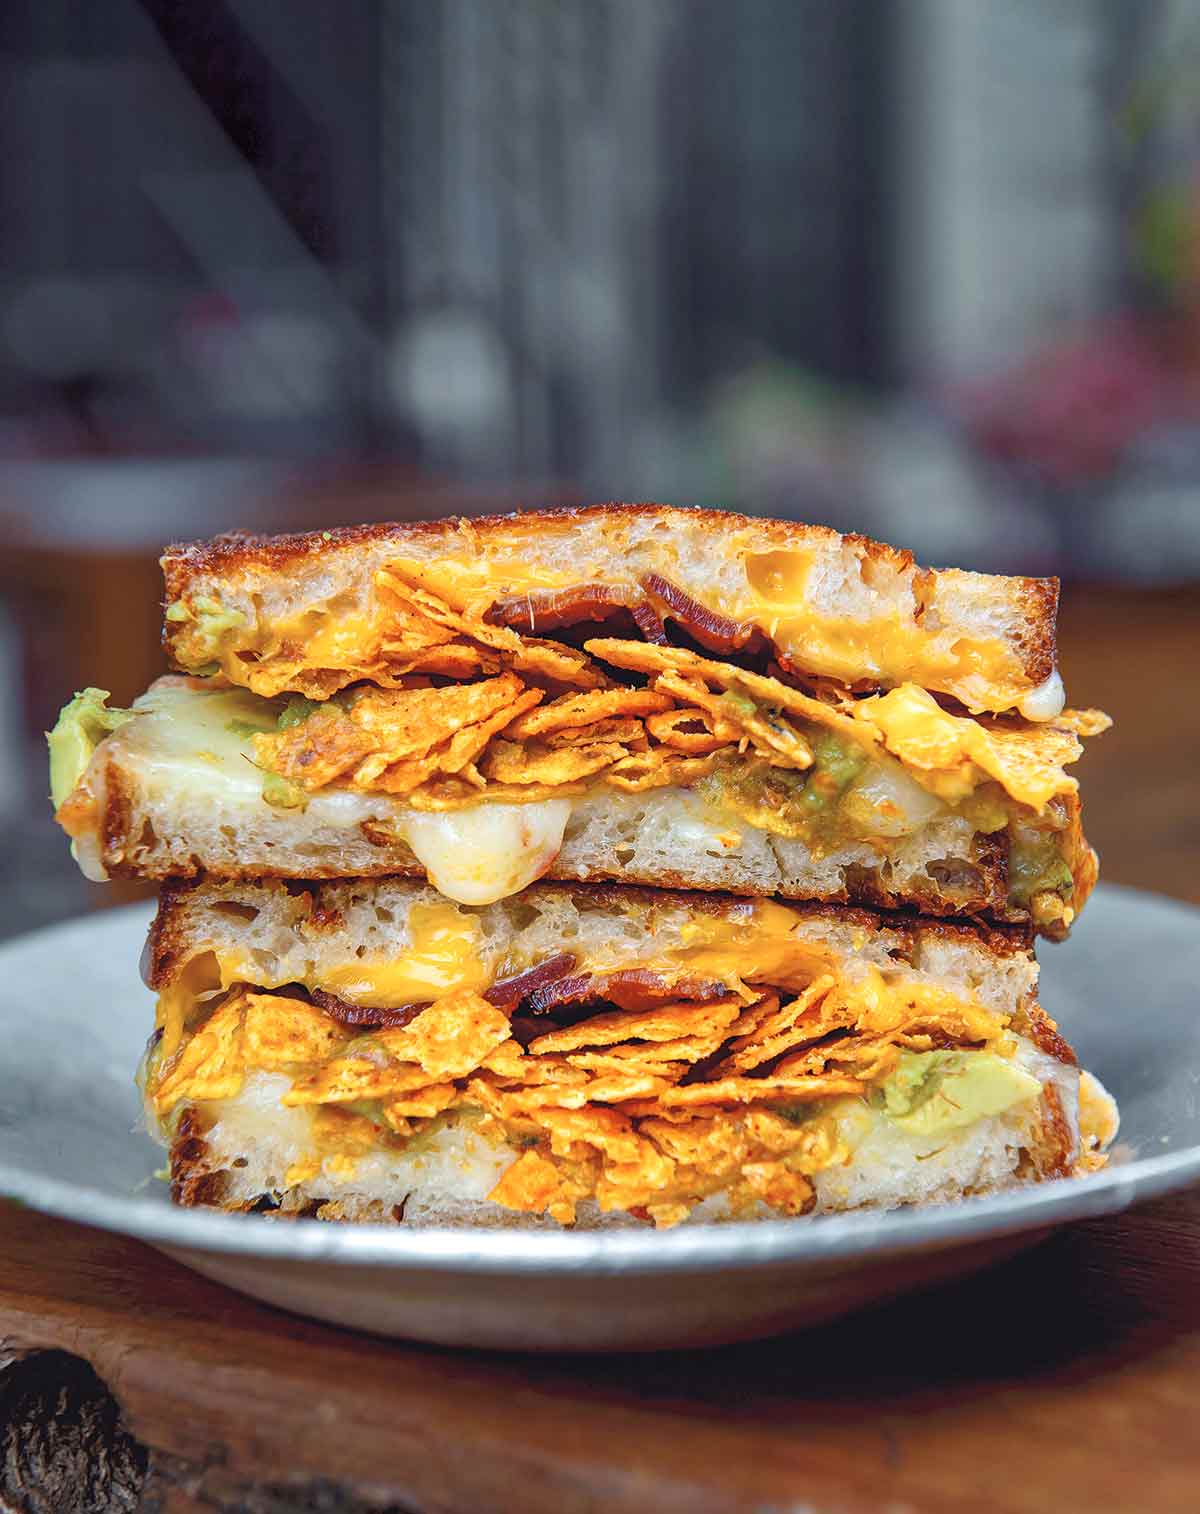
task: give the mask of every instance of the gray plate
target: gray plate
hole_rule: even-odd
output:
[[[174,1209],[151,1174],[162,1156],[141,1131],[131,1075],[149,1029],[152,1004],[135,971],[148,914],[142,906],[66,924],[0,947],[0,1192],[41,1210],[141,1238],[211,1277],[267,1301],[336,1323],[444,1343],[496,1347],[611,1349],[696,1344],[749,1338],[823,1319],[904,1289],[959,1274],[1028,1244],[1062,1222],[1111,1213],[1200,1179],[1200,911],[1153,896],[1107,886],[1090,903],[1069,945],[1045,950],[1042,1001],[1120,1102],[1124,1124],[1116,1161],[1101,1175],[933,1209],[645,1232],[579,1234],[414,1230],[291,1222]]]

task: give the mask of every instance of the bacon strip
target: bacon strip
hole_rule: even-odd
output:
[[[726,654],[742,650],[756,637],[762,638],[756,627],[741,624],[702,605],[683,590],[660,575],[651,572],[642,580],[643,588],[664,604],[681,627],[706,649]]]
[[[320,989],[312,989],[309,995],[311,1002],[340,1023],[352,1027],[396,1028],[407,1024],[428,1006],[422,1004],[411,1004],[394,1007],[369,1007],[356,1005]]]
[[[633,589],[614,586],[582,584],[565,589],[524,594],[496,601],[485,614],[486,623],[508,626],[532,634],[589,621],[603,621],[621,609],[633,611],[634,606],[641,603],[641,596]]]
[[[624,1010],[646,1010],[656,1004],[671,1001],[684,1000],[701,1002],[725,996],[729,990],[720,982],[695,978],[686,978],[670,982],[661,975],[647,969],[626,969],[612,974],[599,981],[599,990],[603,998]]]
[[[643,603],[631,607],[631,615],[647,642],[659,645],[668,645],[669,643],[664,622],[656,610],[649,603]]]
[[[509,1013],[516,1009],[524,999],[565,978],[576,965],[576,956],[565,952],[554,955],[536,966],[512,977],[499,981],[482,995],[489,1003]]]
[[[526,1012],[534,1015],[547,1013],[558,1006],[580,1001],[595,996],[595,979],[590,975],[563,977],[536,990],[528,996],[523,1006]]]
[[[522,1007],[526,1013],[536,1015],[545,1014],[563,1006],[585,1002],[610,1003],[624,1010],[643,1010],[662,1002],[678,1000],[703,1001],[722,996],[728,991],[716,981],[687,978],[671,981],[648,969],[627,969],[606,975],[580,975],[562,978],[545,986],[529,996]]]

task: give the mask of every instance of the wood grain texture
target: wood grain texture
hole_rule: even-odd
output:
[[[726,1514],[1030,1514],[1047,1509],[1114,1514],[1196,1514],[1200,1498],[1200,1191],[1056,1234],[1031,1253],[982,1274],[818,1330],[748,1346],[657,1357],[548,1358],[477,1354],[384,1342],[295,1319],[224,1291],[138,1244],[0,1205],[0,1477],[0,1510],[41,1511],[15,1477],[59,1475],[54,1514],[121,1509],[112,1499],[136,1483],[140,1508],[171,1513],[321,1511],[325,1514]],[[1200,594],[1069,593],[1061,617],[1062,667],[1072,703],[1104,706],[1118,721],[1080,764],[1088,831],[1103,854],[1104,877],[1200,901],[1200,708],[1194,696],[1200,643]],[[61,1469],[99,1426],[106,1462],[88,1471],[92,1502],[63,1503]],[[94,1369],[95,1377],[60,1359],[36,1361],[37,1351],[63,1351]]]
[[[1200,1471],[1200,1196],[1192,1195],[1058,1233],[1032,1252],[972,1279],[828,1327],[755,1345],[650,1357],[550,1358],[478,1354],[383,1342],[296,1319],[225,1292],[136,1243],[16,1210],[3,1211],[0,1340],[25,1350],[66,1349],[90,1363],[121,1405],[129,1431],[148,1452],[148,1489],[170,1509],[401,1509],[449,1513],[710,1514],[728,1510],[829,1514],[1025,1513],[1032,1510],[1195,1511]]]

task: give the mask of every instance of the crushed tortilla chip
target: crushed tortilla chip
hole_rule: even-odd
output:
[[[641,721],[634,717],[614,717],[598,721],[592,725],[584,727],[570,727],[551,733],[544,738],[544,745],[550,749],[601,742],[616,742],[641,749],[645,747],[645,729]]]
[[[709,1002],[684,1001],[659,1005],[646,1010],[616,1011],[595,1016],[568,1027],[540,1036],[530,1043],[528,1050],[535,1055],[609,1045],[632,1040],[659,1042],[730,1025],[737,1019],[741,1009],[740,1001],[731,994]]]
[[[619,743],[605,742],[554,749],[537,744],[521,745],[498,739],[492,744],[480,765],[480,770],[487,779],[508,784],[544,784],[556,786],[570,783],[598,773],[626,755],[626,749]]]
[[[508,1018],[486,1000],[468,990],[458,990],[434,1002],[405,1026],[375,1033],[373,1039],[383,1047],[387,1055],[400,1062],[416,1062],[431,1083],[466,1076],[477,1068],[487,1056],[509,1038],[510,1030]]]
[[[517,1212],[548,1213],[561,1224],[570,1225],[575,1221],[577,1201],[586,1195],[586,1188],[578,1192],[560,1166],[531,1150],[524,1153],[508,1168],[488,1195],[489,1200]]]
[[[330,1062],[315,1072],[297,1080],[280,1100],[286,1107],[353,1102],[363,1100],[388,1099],[426,1086],[430,1080],[428,1074],[418,1067],[377,1062],[367,1057],[348,1054]]]
[[[432,1118],[458,1102],[461,1097],[461,1091],[453,1081],[428,1085],[415,1091],[387,1101],[383,1104],[383,1113],[389,1124],[416,1118]]]
[[[246,1067],[274,1071],[299,1064],[323,1062],[337,1055],[351,1038],[351,1033],[318,1008],[305,1002],[270,994],[248,993],[245,997],[245,1010],[243,1032],[243,1054]]]
[[[166,1073],[159,1081],[152,1097],[159,1115],[169,1112],[182,1098],[201,1101],[233,1097],[241,1090],[244,1067],[242,1051],[244,995],[236,993],[219,1006],[202,1026],[192,1032]]]
[[[566,729],[586,727],[615,716],[640,716],[668,710],[673,702],[670,698],[649,690],[621,686],[616,688],[562,697],[514,720],[505,733],[510,740],[519,741],[540,737]]]
[[[647,717],[646,727],[652,736],[664,745],[692,755],[708,755],[738,740],[741,733],[737,725],[712,710],[685,706]]]

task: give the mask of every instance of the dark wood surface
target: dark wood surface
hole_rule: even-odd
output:
[[[805,1333],[748,1346],[677,1355],[550,1358],[479,1354],[384,1342],[297,1320],[228,1293],[133,1242],[0,1206],[0,1511],[115,1511],[419,1511],[423,1514],[592,1514],[710,1514],[732,1509],[764,1514],[1015,1514],[1043,1510],[1194,1514],[1200,1507],[1200,1192],[1058,1232],[1032,1251],[968,1280]],[[1062,617],[1063,668],[1072,702],[1102,704],[1118,721],[1081,764],[1090,833],[1103,853],[1105,877],[1200,902],[1200,706],[1200,595],[1090,592],[1068,595]]]

